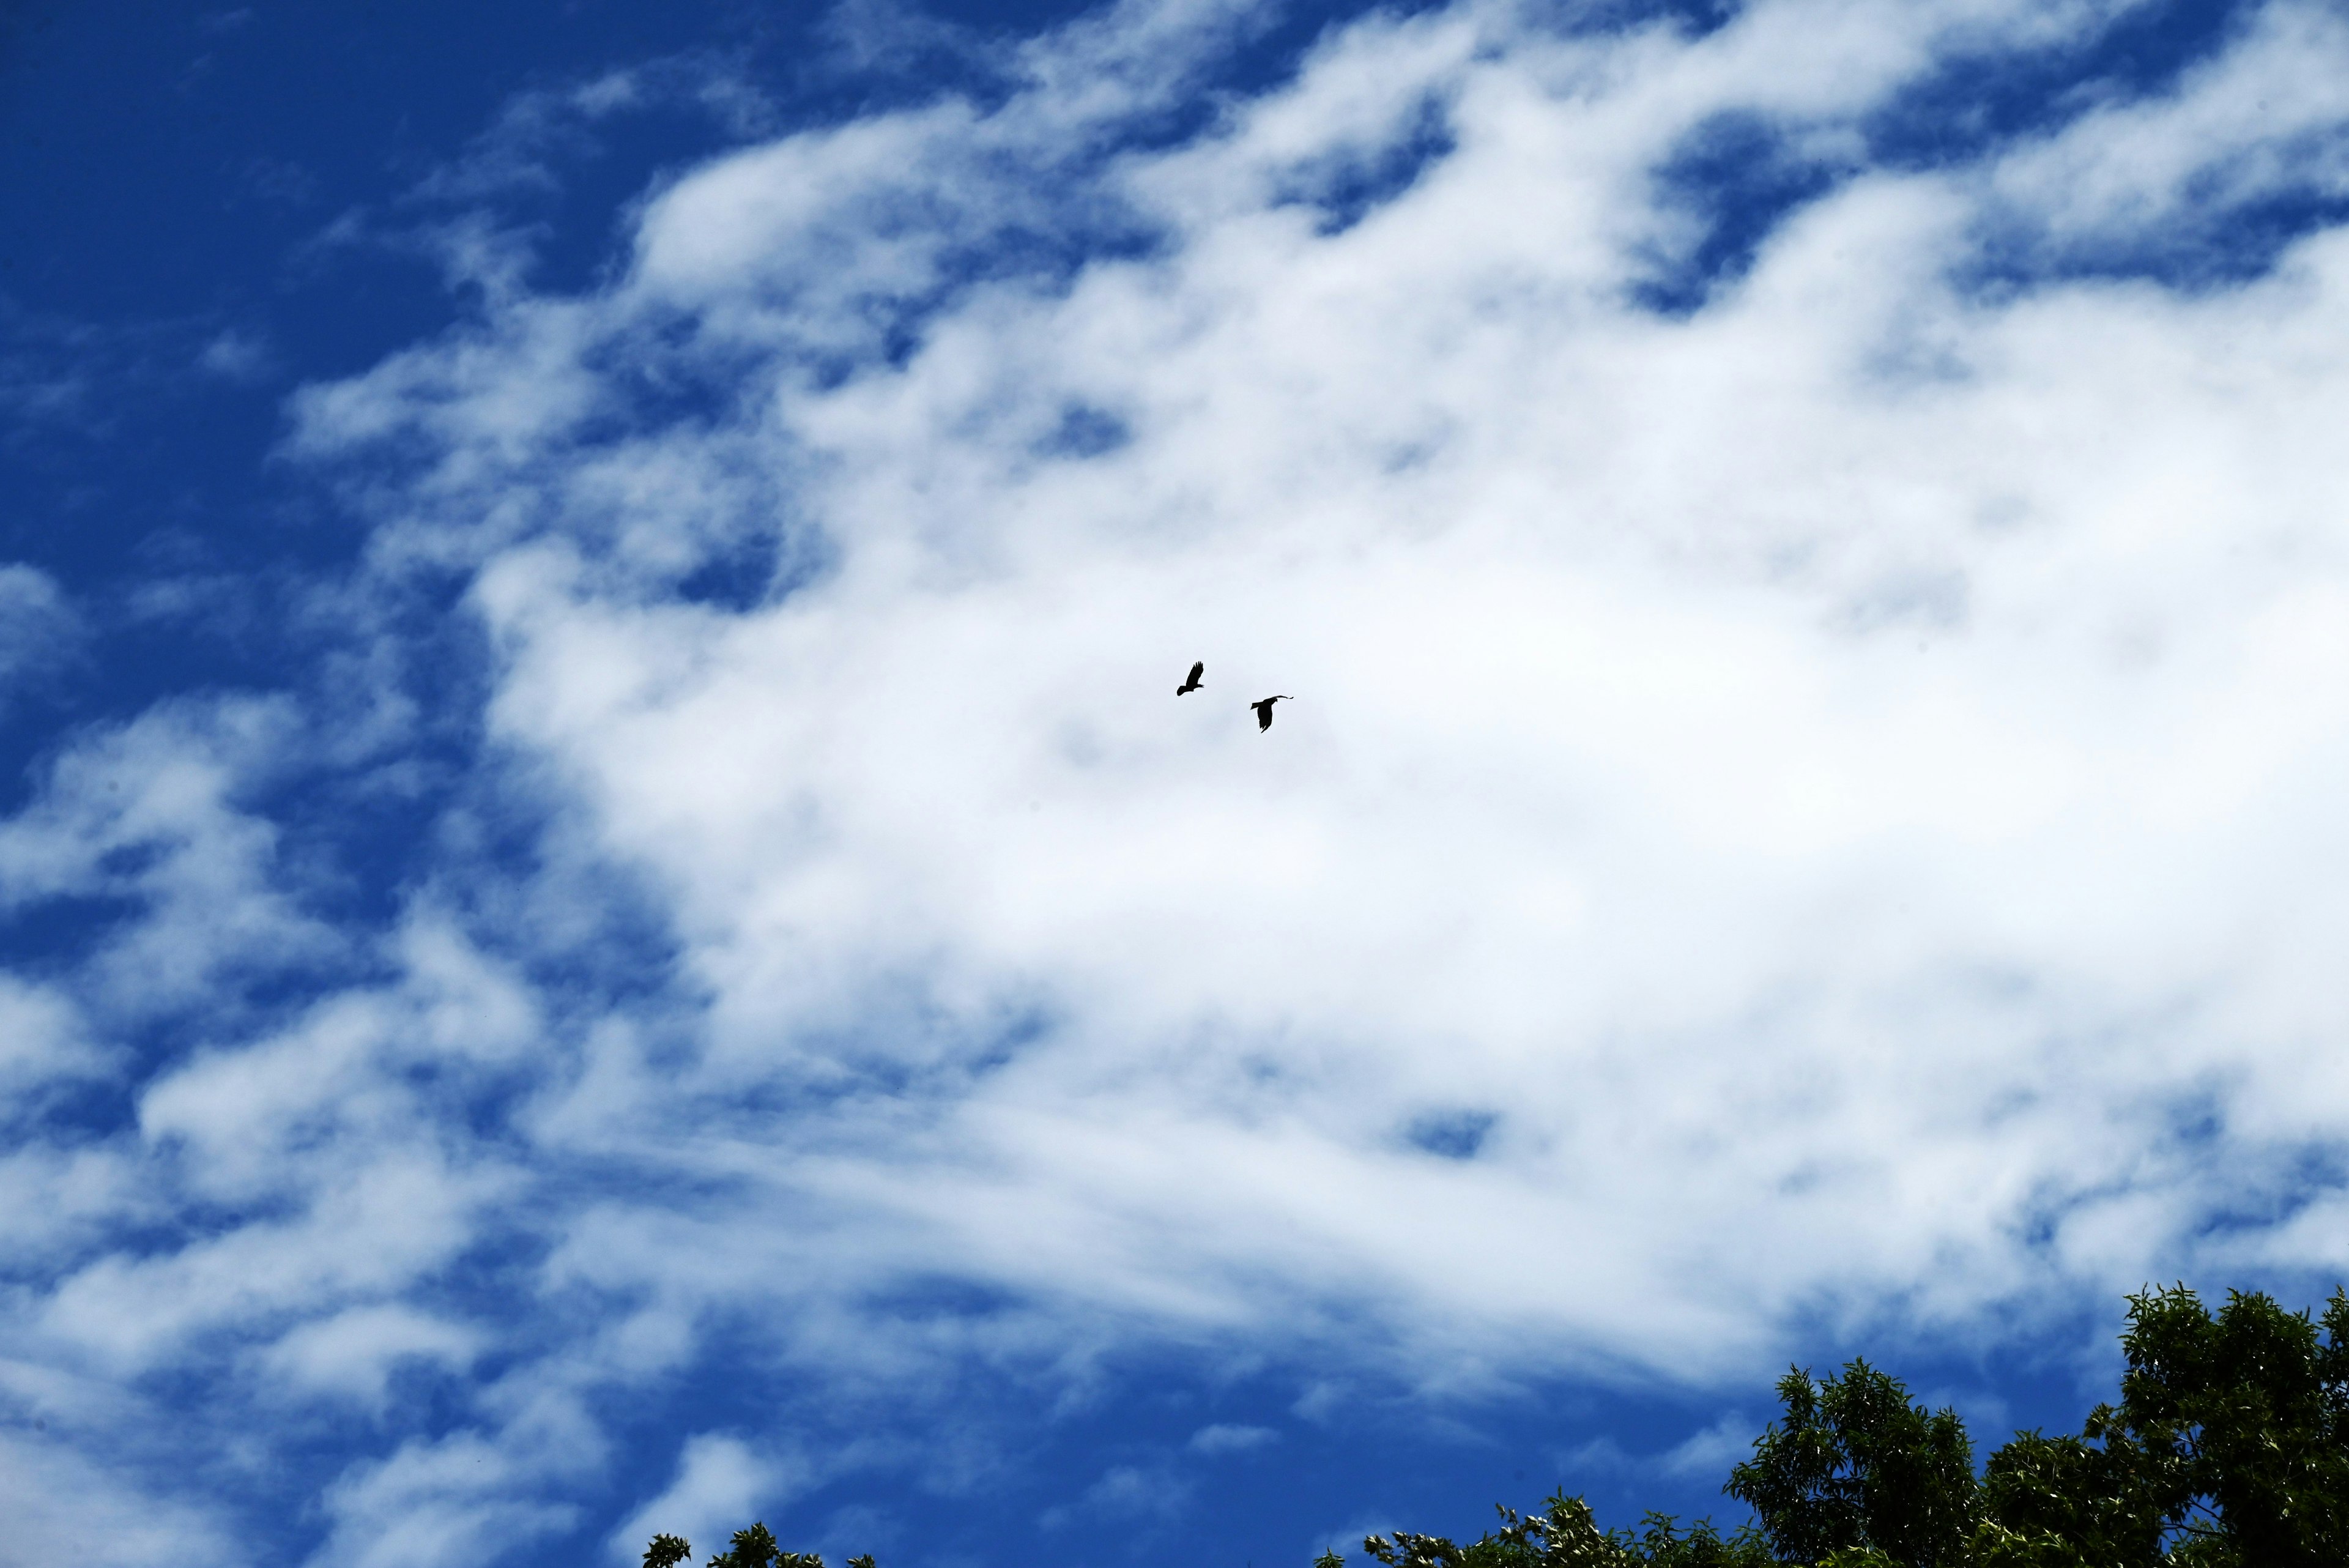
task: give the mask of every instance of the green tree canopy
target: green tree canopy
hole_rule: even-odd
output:
[[[2178,1286],[2130,1296],[2119,1403],[2095,1407],[2076,1437],[2023,1432],[1991,1455],[1978,1480],[1970,1438],[1956,1413],[1915,1406],[1901,1381],[1857,1359],[1823,1380],[1795,1367],[1776,1386],[1783,1410],[1723,1489],[1753,1510],[1754,1523],[1726,1538],[1703,1522],[1683,1534],[1673,1519],[1651,1514],[1642,1532],[1601,1532],[1583,1499],[1558,1495],[1535,1516],[1502,1510],[1502,1528],[1470,1544],[1404,1532],[1365,1539],[1365,1552],[1392,1568],[2349,1568],[2349,1297],[2337,1290],[2319,1322],[2259,1293],[2234,1293],[2214,1315],[2191,1290]]]
[[[1953,1568],[1961,1562],[1974,1521],[1976,1497],[1971,1443],[1959,1418],[1948,1407],[1931,1415],[1911,1404],[1900,1381],[1856,1360],[1842,1374],[1815,1384],[1807,1372],[1794,1368],[1777,1384],[1785,1417],[1764,1433],[1752,1458],[1735,1467],[1723,1490],[1754,1508],[1777,1562],[1812,1564],[1836,1554],[1874,1550],[1908,1568]]]

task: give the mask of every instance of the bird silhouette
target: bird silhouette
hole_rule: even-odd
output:
[[[1257,713],[1260,732],[1268,730],[1273,719],[1273,707],[1278,701],[1294,699],[1284,694],[1269,697],[1249,704]]]
[[[1204,661],[1195,661],[1192,667],[1185,684],[1177,688],[1175,694],[1180,695],[1201,688],[1203,684]]]

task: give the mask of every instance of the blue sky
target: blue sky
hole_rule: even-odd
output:
[[[920,1565],[1301,1563],[1373,1527],[1466,1532],[1562,1482],[1623,1523],[1647,1507],[1710,1513],[1784,1366],[1868,1355],[1995,1440],[2018,1425],[2069,1426],[2109,1386],[2123,1292],[2171,1278],[2316,1300],[2345,1272],[2349,710],[2349,25],[2329,5],[1762,0],[1747,5],[18,5],[0,36],[0,1501],[16,1552],[124,1564],[631,1563],[647,1535],[768,1521],[790,1546]],[[1244,704],[1293,693],[1261,735]]]

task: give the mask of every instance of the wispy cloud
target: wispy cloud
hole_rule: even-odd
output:
[[[1694,1434],[1660,1458],[1660,1467],[1669,1473],[1709,1479],[1726,1475],[1733,1465],[1749,1456],[1761,1428],[1733,1413]]]
[[[1085,1521],[1125,1526],[1165,1522],[1179,1516],[1191,1500],[1193,1482],[1167,1469],[1127,1465],[1107,1469],[1084,1492],[1077,1505],[1055,1507],[1045,1511],[1040,1522],[1046,1531],[1059,1531]]]
[[[83,652],[88,630],[84,618],[49,575],[22,564],[0,565],[0,715],[23,686],[73,662]]]
[[[45,1420],[36,1431],[0,1431],[0,1504],[10,1521],[11,1550],[35,1561],[76,1556],[107,1568],[147,1568],[167,1564],[223,1564],[236,1561],[229,1535],[200,1508],[141,1494],[109,1467],[91,1462],[70,1446],[65,1430],[52,1431]]]
[[[646,1542],[656,1533],[671,1533],[721,1547],[732,1532],[785,1502],[809,1480],[808,1466],[761,1454],[736,1437],[706,1432],[690,1438],[683,1444],[675,1481],[664,1492],[649,1501],[614,1532],[609,1542],[612,1556],[621,1561],[637,1561]]]
[[[1237,1424],[1218,1423],[1203,1427],[1194,1433],[1186,1445],[1191,1451],[1211,1457],[1254,1451],[1278,1441],[1279,1434],[1275,1428]]]

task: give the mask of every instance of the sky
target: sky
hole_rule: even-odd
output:
[[[1994,1444],[2018,1427],[2069,1428],[2113,1386],[2126,1293],[2162,1281],[2318,1303],[2349,1272],[2349,14],[2318,0],[1590,0],[1303,5],[511,0],[347,6],[19,0],[0,8],[0,1561],[363,1568],[633,1563],[657,1530],[710,1549],[754,1517],[792,1548],[911,1568],[1292,1565],[1394,1526],[1464,1534],[1563,1484],[1620,1525],[1648,1508],[1741,1520],[1718,1484],[1771,1413],[1779,1374],[1867,1355]]]

